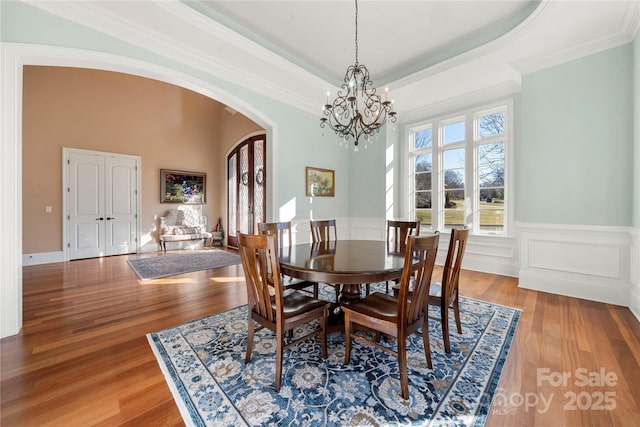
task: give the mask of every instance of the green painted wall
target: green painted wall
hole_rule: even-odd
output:
[[[356,218],[385,218],[385,168],[386,134],[388,130],[387,126],[369,143],[366,149],[361,142],[358,152],[354,152],[353,144],[350,145],[348,150],[343,148],[350,156],[349,182],[350,188],[350,216]]]
[[[76,48],[119,55],[137,59],[188,74],[211,84],[241,99],[274,123],[274,133],[277,161],[277,212],[282,212],[282,208],[286,207],[289,219],[340,217],[348,217],[350,205],[348,156],[333,142],[333,136],[319,128],[320,111],[315,116],[268,97],[259,94],[247,89],[239,82],[230,82],[113,38],[43,11],[26,3],[11,1],[0,1],[0,37],[3,42],[13,42]],[[312,200],[305,195],[305,169],[308,165],[334,169],[336,173],[337,189],[336,198],[321,198]],[[251,118],[256,119],[247,112],[240,111]]]
[[[524,76],[521,95],[515,98],[516,140],[515,144],[516,220],[525,222],[603,225],[640,225],[639,138],[638,52],[640,43],[637,36],[634,43]],[[357,154],[336,145],[332,134],[319,128],[318,117],[249,90],[238,83],[227,81],[42,11],[22,2],[2,1],[0,5],[0,36],[2,41],[71,47],[110,53],[138,59],[192,75],[238,97],[266,116],[275,126],[277,166],[277,207],[286,209],[290,218],[364,217],[381,218],[385,216],[385,177],[380,171],[386,170],[384,134],[380,134],[380,141]],[[309,199],[304,194],[304,168],[309,165],[336,170],[336,197]]]
[[[633,90],[633,58],[632,43],[616,48],[523,76],[520,109],[520,130],[516,153],[516,219],[525,222],[540,223],[627,226],[632,224],[633,184]]]

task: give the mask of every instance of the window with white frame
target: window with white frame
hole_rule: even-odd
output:
[[[422,229],[443,230],[465,226],[469,226],[473,234],[508,234],[513,202],[509,196],[510,181],[511,127],[512,107],[510,102],[465,111],[425,121],[409,129],[409,148],[410,184],[410,216],[421,221]]]

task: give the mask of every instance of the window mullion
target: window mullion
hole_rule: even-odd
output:
[[[432,147],[432,160],[433,164],[432,171],[432,230],[439,230],[441,227],[441,216],[440,175],[441,163],[440,159],[441,147],[441,133],[440,124],[437,124],[433,129],[434,135]]]
[[[477,216],[477,212],[476,195],[478,184],[475,179],[476,173],[475,173],[477,165],[475,153],[475,119],[473,114],[467,114],[466,119],[467,129],[466,127],[465,162],[465,225],[470,227],[472,234],[476,232]]]

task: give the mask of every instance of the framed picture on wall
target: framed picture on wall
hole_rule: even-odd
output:
[[[206,173],[161,169],[160,174],[161,203],[202,204],[206,204]]]
[[[335,189],[334,170],[325,169],[313,167],[306,167],[306,196],[311,197],[335,197]]]

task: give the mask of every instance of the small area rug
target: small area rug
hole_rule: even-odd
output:
[[[427,368],[421,338],[415,335],[409,340],[408,353],[410,400],[404,401],[399,398],[399,379],[397,359],[387,353],[353,341],[350,365],[344,365],[344,334],[339,332],[328,335],[328,359],[322,360],[320,344],[311,339],[284,351],[282,387],[279,394],[274,391],[275,361],[275,342],[272,332],[265,330],[257,332],[251,361],[245,365],[247,326],[247,305],[147,335],[186,424],[194,426],[351,426],[355,425],[384,426],[411,425],[482,426],[485,422],[521,314],[520,310],[462,297],[460,302],[463,334],[457,334],[452,317],[451,354],[444,353],[439,319],[429,321],[433,369]],[[321,295],[330,297],[334,289],[321,284]],[[438,316],[439,308],[431,314]]]
[[[132,258],[127,261],[131,267],[142,280],[153,279],[226,266],[242,263],[240,257],[236,254],[220,250],[203,250],[201,251],[189,251],[184,253],[161,255],[144,258]]]

